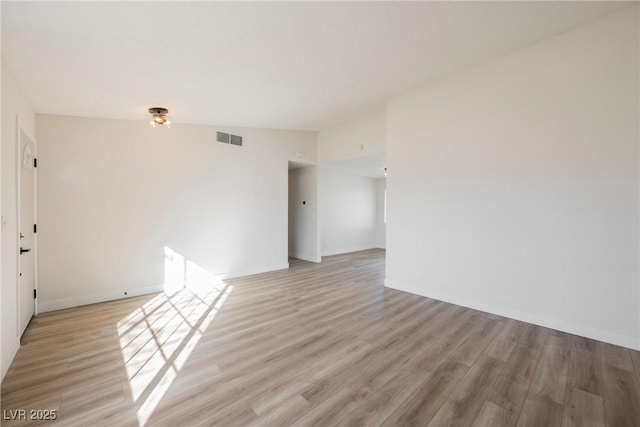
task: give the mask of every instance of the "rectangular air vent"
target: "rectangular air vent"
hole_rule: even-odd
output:
[[[216,131],[216,138],[218,142],[227,143],[231,142],[230,141],[230,134],[218,131],[217,133]]]
[[[243,137],[238,135],[235,135],[224,132],[217,131],[216,134],[216,139],[218,142],[225,143],[238,146],[243,146]]]

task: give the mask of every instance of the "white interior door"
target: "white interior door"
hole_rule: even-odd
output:
[[[35,231],[34,227],[35,221],[35,170],[34,165],[35,143],[20,129],[19,142],[20,151],[19,162],[19,237],[19,290],[18,294],[19,304],[19,320],[20,336],[24,332],[35,312]]]

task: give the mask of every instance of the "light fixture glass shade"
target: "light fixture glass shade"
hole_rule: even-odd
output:
[[[154,128],[159,125],[165,125],[170,128],[170,122],[168,118],[168,111],[166,108],[158,107],[154,107],[149,109],[149,113],[151,114],[152,118],[150,122],[150,126]]]

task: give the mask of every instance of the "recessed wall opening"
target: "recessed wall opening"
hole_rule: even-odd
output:
[[[327,164],[321,166],[319,173],[319,198],[321,202],[320,212],[321,252],[322,256],[326,256],[376,248],[386,249],[386,224],[385,203],[386,179],[384,172],[386,159],[383,153]]]
[[[288,161],[288,257],[313,262],[320,262],[318,218],[318,170],[317,166],[299,162]]]

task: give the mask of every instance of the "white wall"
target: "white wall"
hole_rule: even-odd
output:
[[[322,256],[351,252],[375,247],[376,225],[376,180],[351,174],[341,169],[326,167],[319,167],[319,192],[320,214],[321,248]]]
[[[379,248],[386,248],[386,225],[384,216],[385,208],[385,200],[386,178],[375,179],[376,203],[376,213],[375,236],[374,245]]]
[[[640,348],[639,235],[639,75],[638,6],[623,11],[397,98],[388,102],[388,182],[387,285],[393,287],[630,347]]]
[[[1,260],[0,312],[1,320],[1,363],[0,372],[3,379],[19,346],[17,315],[17,220],[16,213],[17,205],[16,182],[16,117],[19,117],[21,127],[35,142],[35,114],[28,101],[7,69],[3,65],[2,70],[2,120],[1,173],[2,177],[1,194],[2,237]]]
[[[338,126],[322,131],[318,133],[318,163],[322,164],[327,163],[331,163],[385,152],[386,134],[386,112],[382,110]]]
[[[378,180],[349,173],[339,167],[334,167],[336,163],[362,169],[361,161],[386,152],[386,110],[382,108],[375,112],[335,127],[318,132],[318,164],[325,165],[319,168],[320,215],[321,253],[324,256],[378,247],[385,248],[385,227],[380,215],[381,200]]]
[[[321,262],[319,244],[318,201],[317,166],[311,166],[289,170],[289,204],[288,215],[289,229],[288,248],[289,256],[300,259],[315,262]]]
[[[120,297],[127,291],[130,296],[159,289],[165,282],[165,253],[173,260],[182,258],[209,273],[234,276],[287,268],[287,202],[288,160],[294,160],[297,152],[303,152],[307,161],[315,161],[316,133],[177,124],[168,129],[152,129],[143,121],[106,120],[46,115],[37,115],[39,143],[39,298],[41,311]],[[227,131],[244,136],[245,146],[241,148],[215,142],[215,130]]]

